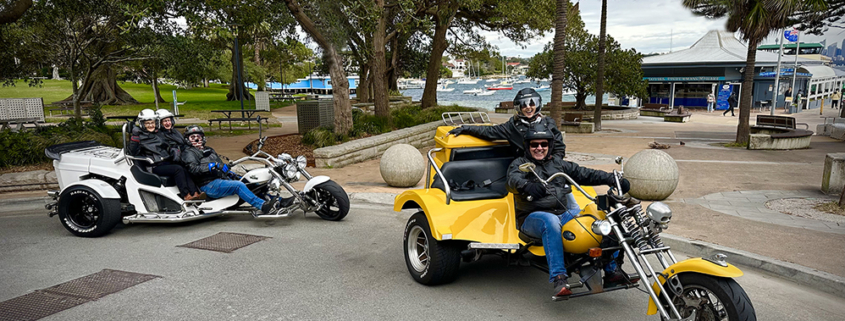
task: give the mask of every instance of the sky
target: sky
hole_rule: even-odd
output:
[[[693,15],[689,10],[683,7],[680,0],[609,0],[607,7],[607,33],[620,43],[623,48],[633,48],[642,53],[664,53],[688,48],[710,30],[724,30],[725,19],[710,19]],[[483,33],[490,43],[498,47],[501,55],[528,58],[542,51],[545,44],[553,40],[553,32],[530,41],[530,45],[524,48],[496,32]],[[581,17],[589,33],[598,35],[600,28],[601,0],[596,0],[580,1]],[[841,48],[845,30],[832,28],[825,34],[828,46],[835,40]],[[820,42],[825,37],[801,35],[801,42]],[[774,44],[776,36],[772,35],[762,44]]]

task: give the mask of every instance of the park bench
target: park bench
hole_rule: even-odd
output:
[[[0,130],[7,128],[16,131],[26,128],[25,125],[32,124],[36,127],[40,127],[40,123],[44,123],[44,107],[42,98],[14,98],[10,99],[0,99]]]
[[[757,115],[757,122],[755,126],[751,126],[750,130],[749,149],[777,149],[782,150],[808,148],[810,143],[810,139],[813,134],[808,128],[808,124],[804,123],[796,123],[795,118],[786,116]],[[807,129],[797,129],[795,125],[803,125]]]
[[[691,113],[684,110],[684,106],[680,106],[678,109],[668,112],[663,115],[664,122],[677,122],[684,123],[688,121],[691,117]]]
[[[763,127],[776,127],[792,129],[796,129],[796,125],[803,125],[807,130],[810,126],[806,123],[796,123],[795,118],[786,116],[761,115],[757,115],[756,126]]]
[[[563,115],[563,120],[561,123],[562,126],[578,126],[582,123],[581,122],[582,115],[578,114],[571,113],[567,113]]]
[[[512,113],[514,109],[513,101],[504,101],[499,103],[498,103],[494,111],[496,113]]]
[[[49,114],[52,118],[52,112],[56,111],[60,112],[61,115],[65,115],[65,112],[69,112],[69,115],[74,112],[73,103],[72,101],[59,101],[51,103],[51,106],[56,106],[48,109]],[[80,108],[83,113],[87,114],[92,106],[93,106],[93,102],[89,101],[79,101]]]
[[[672,110],[668,105],[664,104],[647,103],[642,107],[640,109],[640,116],[647,116],[662,117],[666,114],[672,111]]]

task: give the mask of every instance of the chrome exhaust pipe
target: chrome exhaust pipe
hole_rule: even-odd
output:
[[[140,223],[178,223],[198,220],[225,215],[241,215],[252,214],[252,211],[221,211],[219,212],[213,212],[198,214],[194,212],[170,214],[171,213],[148,213],[131,215],[123,218],[123,224]]]
[[[48,192],[47,190],[47,195],[52,198],[54,199],[58,197],[59,195],[59,191],[57,190],[49,190]]]

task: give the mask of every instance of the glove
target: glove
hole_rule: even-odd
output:
[[[181,159],[181,150],[177,148],[172,148],[171,151],[172,159],[175,161],[180,161]]]
[[[224,173],[228,173],[230,172],[229,169],[228,165],[225,164],[221,166],[223,167],[221,168]]]
[[[209,163],[208,166],[208,170],[211,172],[213,172],[217,170],[218,168],[217,163]]]
[[[623,178],[620,180],[620,184],[622,189],[622,193],[623,195],[627,193],[630,190],[631,186],[630,182],[627,179]]]
[[[538,183],[528,183],[524,188],[525,193],[534,198],[534,199],[538,199],[548,194],[545,188],[542,184]]]
[[[448,134],[453,135],[457,137],[458,136],[468,130],[464,127],[457,127],[448,132]]]

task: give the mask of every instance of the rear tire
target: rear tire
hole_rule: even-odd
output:
[[[689,317],[694,310],[696,315],[695,320],[700,321],[722,320],[733,321],[756,321],[756,312],[746,293],[736,281],[730,278],[722,278],[696,273],[682,273],[677,276],[683,287],[683,296],[690,295],[689,300],[672,295],[674,304],[683,318]],[[705,299],[700,306],[690,306],[690,302],[697,302],[696,294]]]
[[[350,202],[347,194],[340,185],[330,180],[315,186],[313,190],[316,195],[316,200],[324,206],[319,210],[315,212],[321,219],[332,221],[340,221],[348,214],[350,206]]]
[[[88,187],[78,185],[69,187],[62,192],[58,204],[58,212],[60,220],[63,226],[74,235],[84,237],[98,237],[107,233],[121,221],[120,199],[104,199],[96,192]]]
[[[426,215],[422,212],[417,212],[409,218],[404,231],[404,250],[406,265],[413,279],[419,283],[426,285],[432,285],[450,283],[457,278],[461,261],[460,252],[460,243],[452,241],[438,241],[432,237],[431,230]]]

